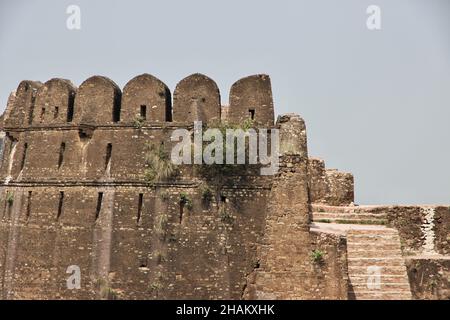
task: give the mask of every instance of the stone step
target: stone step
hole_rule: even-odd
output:
[[[402,258],[401,250],[397,247],[394,245],[383,244],[385,245],[380,245],[371,247],[367,247],[367,245],[365,249],[363,246],[350,246],[347,250],[347,252],[353,254],[353,253],[358,254],[360,254],[366,252],[370,254],[372,255],[366,257],[375,257],[371,254],[375,254],[378,253],[378,256],[384,257],[387,255],[397,255]]]
[[[404,274],[400,273],[394,274],[380,272],[380,278],[381,282],[386,283],[397,283],[404,282],[409,283],[408,281],[408,277]],[[372,276],[368,274],[354,274],[350,276],[352,284],[353,283],[367,283],[367,282]]]
[[[394,234],[371,235],[367,234],[347,234],[347,240],[350,241],[359,243],[360,242],[364,242],[368,245],[376,241],[380,242],[383,241],[389,241],[392,243],[399,242],[400,240],[399,236]],[[349,233],[353,231],[352,229]]]
[[[370,245],[366,242],[348,242],[347,248],[351,250],[367,249],[376,250],[399,250],[401,249],[400,244],[393,241],[381,241],[377,240],[379,241],[371,241]]]
[[[403,257],[399,250],[385,250],[387,249],[379,250],[371,248],[367,250],[351,248],[347,250],[348,255],[355,259],[358,258],[377,258],[389,256],[387,257],[392,258],[396,258],[403,259]]]
[[[381,293],[387,291],[396,291],[401,290],[410,291],[410,287],[409,283],[380,283],[379,285],[379,289],[372,288],[368,287],[367,283],[355,283],[351,282],[352,287],[354,292],[370,291],[371,292],[376,293],[374,294]]]
[[[380,252],[380,257],[354,257],[348,256],[347,260],[348,260],[349,264],[351,262],[356,262],[361,261],[368,264],[377,265],[382,265],[386,264],[386,263],[391,265],[395,263],[398,263],[404,265],[404,259],[401,255],[397,257],[383,256]]]
[[[353,235],[357,236],[361,235],[374,236],[393,235],[397,235],[398,237],[398,232],[395,230],[390,228],[384,227],[386,228],[382,228],[378,229],[376,233],[372,233],[374,232],[371,230],[351,230],[349,233],[349,235]]]
[[[366,214],[347,214],[331,213],[327,213],[313,212],[312,217],[313,221],[318,222],[329,223],[352,224],[364,224],[385,225],[388,221],[384,215]]]
[[[371,229],[352,229],[347,232],[347,255],[349,279],[351,286],[349,290],[349,298],[362,299],[411,299],[410,285],[408,280],[405,263],[402,254],[400,244],[400,239],[397,230],[389,228]],[[377,279],[377,275],[372,272],[371,267],[379,267],[379,288],[370,288],[368,285],[368,280],[375,285],[373,281]]]
[[[384,291],[380,292],[364,291],[352,291],[350,290],[348,294],[349,299],[366,300],[408,300],[412,299],[410,290],[406,290]]]
[[[346,213],[368,213],[375,210],[376,208],[380,206],[333,206],[321,204],[313,204],[312,203],[311,208],[312,211],[321,212]]]
[[[394,276],[401,275],[406,276],[406,267],[403,265],[388,266],[390,265],[386,266],[382,266],[381,272],[382,274],[391,275],[396,275]],[[349,265],[348,267],[348,271],[351,277],[354,273],[356,275],[367,274],[369,270],[367,265]]]
[[[368,219],[366,220],[375,219],[385,219],[388,217],[384,214],[380,214],[360,213],[340,213],[320,212],[312,212],[313,218],[315,217],[319,218],[342,219]]]

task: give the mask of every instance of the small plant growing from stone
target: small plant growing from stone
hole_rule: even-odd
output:
[[[162,289],[162,284],[159,282],[154,282],[150,284],[150,290],[154,291],[158,291],[158,290]]]
[[[172,242],[177,242],[177,238],[176,234],[171,233],[168,237],[168,241],[174,243]]]
[[[232,224],[234,221],[234,219],[232,215],[228,212],[224,206],[221,206],[219,209],[219,217],[222,222],[226,224]]]
[[[213,192],[208,186],[203,186],[201,190],[202,194],[202,199],[207,202],[211,202],[213,198],[214,197]]]
[[[168,223],[168,217],[166,214],[162,214],[157,217],[155,223],[154,230],[157,235],[161,237],[165,237]]]
[[[113,289],[112,289],[107,281],[103,279],[98,279],[97,282],[99,286],[101,299],[112,300],[116,300],[118,295],[117,296],[117,292]]]
[[[148,183],[152,183],[160,181],[166,180],[173,177],[177,172],[176,166],[170,161],[170,157],[164,149],[164,145],[157,145],[150,143],[146,145],[147,150],[145,155],[145,159],[147,167],[145,171],[145,177]]]
[[[143,124],[145,120],[142,116],[138,115],[137,114],[133,120],[133,123],[134,127],[138,128],[138,129],[142,128]]]
[[[154,254],[155,260],[157,264],[160,264],[166,261],[166,257],[165,254],[158,250],[157,250],[152,254]]]
[[[9,205],[11,206],[13,204],[14,200],[14,194],[10,192],[8,192],[6,196],[6,200],[8,204]]]
[[[163,201],[168,201],[170,197],[170,196],[169,192],[165,191],[164,191],[160,193],[160,196]]]
[[[324,252],[318,249],[314,249],[311,254],[311,259],[314,261],[312,262],[319,263],[317,264],[323,263],[324,256]]]
[[[186,193],[182,192],[181,194],[180,192],[180,203],[184,205],[188,210],[192,210],[193,206],[193,204],[192,200]]]

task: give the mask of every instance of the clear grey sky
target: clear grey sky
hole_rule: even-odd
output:
[[[0,0],[0,111],[5,108],[8,95],[24,79],[45,81],[55,76],[72,80],[77,86],[90,75],[99,74],[109,77],[122,87],[133,76],[146,72],[156,75],[173,90],[177,82],[191,73],[200,72],[212,77],[221,88],[222,104],[227,104],[229,86],[243,76],[258,73],[267,73],[271,76],[277,114],[292,112],[300,114],[307,123],[310,155],[325,159],[328,167],[354,172],[357,203],[450,204],[450,0],[369,0],[265,1],[261,0],[119,1]],[[66,25],[66,9],[71,3],[81,7],[81,30],[67,30]],[[366,9],[371,3],[381,8],[381,30],[369,31],[366,26]]]

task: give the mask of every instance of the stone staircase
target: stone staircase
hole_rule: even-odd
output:
[[[401,251],[399,234],[397,230],[383,226],[388,222],[385,214],[367,212],[363,207],[335,207],[319,205],[313,205],[313,219],[312,230],[345,234],[347,238],[347,252],[349,283],[348,299],[375,300],[406,300],[412,298],[409,282],[403,256]]]
[[[357,206],[348,206],[344,207],[321,205],[312,205],[312,218],[314,222],[330,223],[353,224],[382,225],[388,224],[387,218],[386,214],[382,213],[371,213],[369,209],[373,207],[367,206],[363,207]]]

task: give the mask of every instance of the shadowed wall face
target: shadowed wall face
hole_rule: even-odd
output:
[[[100,76],[95,76],[88,79],[80,85],[75,100],[75,105],[74,122],[85,124],[109,124],[121,121],[120,120],[121,92],[119,87],[112,80]]]

